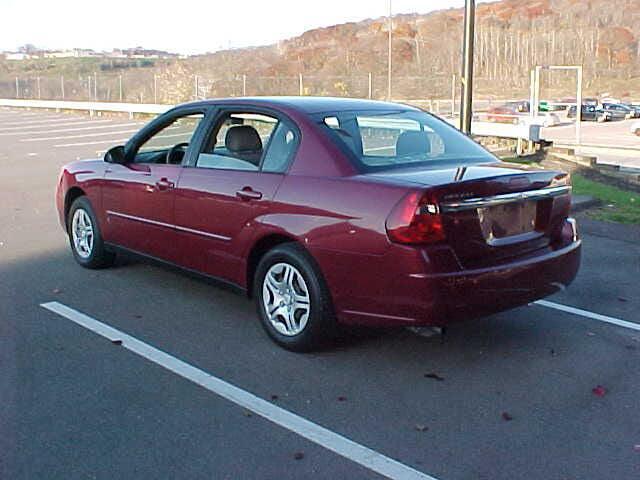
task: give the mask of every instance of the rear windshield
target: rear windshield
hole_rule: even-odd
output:
[[[341,147],[349,152],[361,171],[370,171],[412,167],[438,167],[444,164],[464,165],[473,163],[496,162],[496,158],[469,138],[447,123],[429,114],[419,111],[376,111],[344,111],[317,115],[316,119],[329,134]]]

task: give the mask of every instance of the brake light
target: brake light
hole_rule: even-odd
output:
[[[398,202],[386,220],[386,228],[388,237],[392,242],[407,244],[429,244],[438,242],[445,239],[442,219],[439,208],[435,200],[431,195],[420,192],[411,192]]]

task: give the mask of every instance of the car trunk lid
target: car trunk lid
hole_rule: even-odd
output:
[[[400,181],[426,187],[437,202],[447,240],[463,268],[478,268],[495,264],[549,246],[557,237],[570,208],[570,187],[567,174],[558,171],[538,170],[505,163],[496,163],[447,168],[406,170],[371,174],[392,181]]]

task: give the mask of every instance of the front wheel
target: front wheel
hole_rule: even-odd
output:
[[[84,196],[76,199],[71,206],[69,212],[67,219],[67,228],[70,244],[74,258],[82,267],[94,269],[107,267],[113,264],[115,256],[112,252],[106,251],[97,220],[89,200]]]
[[[320,272],[315,262],[301,246],[291,243],[278,246],[265,254],[257,267],[253,290],[259,317],[264,328],[270,337],[281,346],[289,350],[302,352],[317,349],[337,332],[330,295]]]

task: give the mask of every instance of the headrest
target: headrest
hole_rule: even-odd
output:
[[[422,131],[407,131],[399,135],[396,144],[396,155],[399,156],[412,155],[430,153],[431,149],[431,145],[429,137],[427,133]]]
[[[228,129],[225,138],[225,145],[228,150],[232,152],[253,152],[262,150],[262,142],[258,133],[254,127],[247,125],[236,125],[238,126],[233,126]]]

